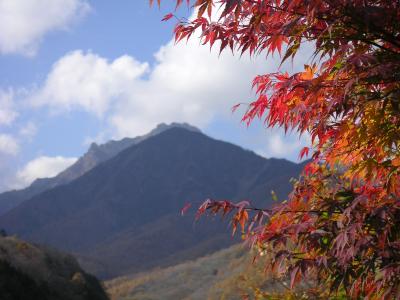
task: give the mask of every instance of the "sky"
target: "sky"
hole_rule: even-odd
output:
[[[234,143],[268,158],[275,157],[298,161],[298,151],[309,143],[309,139],[292,134],[285,135],[282,129],[267,129],[261,119],[248,127],[240,121],[244,108],[232,114],[231,108],[238,103],[249,103],[255,96],[251,88],[251,80],[258,74],[277,71],[279,64],[279,56],[267,58],[263,55],[253,57],[234,55],[228,51],[219,56],[217,49],[201,46],[198,37],[176,45],[173,40],[173,27],[177,21],[161,22],[162,16],[174,10],[173,1],[165,0],[160,9],[156,7],[150,8],[147,0],[122,0],[116,1],[88,0],[0,0],[0,177],[0,191],[23,188],[37,178],[54,176],[75,162],[78,157],[85,153],[92,142],[103,143],[109,140],[146,134],[159,123],[186,122],[199,128],[209,136]],[[306,48],[295,62],[286,64],[280,69],[293,72],[309,61],[309,53]],[[190,17],[192,12],[185,6],[174,13],[180,17]]]

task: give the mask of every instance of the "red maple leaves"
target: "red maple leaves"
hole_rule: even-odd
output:
[[[248,240],[261,249],[268,249],[274,255],[270,266],[276,271],[290,274],[292,285],[311,272],[317,272],[319,280],[330,283],[331,291],[344,290],[348,297],[356,298],[361,297],[394,299],[400,295],[400,72],[400,5],[398,1],[318,0],[198,0],[191,1],[198,11],[196,19],[179,23],[175,30],[176,41],[191,37],[195,30],[200,30],[203,44],[218,45],[221,52],[227,47],[243,54],[282,53],[282,62],[295,56],[304,43],[314,46],[314,61],[301,72],[290,74],[278,72],[255,77],[253,85],[258,97],[250,103],[243,119],[248,125],[255,119],[263,119],[267,125],[310,134],[313,144],[300,152],[300,157],[312,155],[313,162],[307,166],[286,203],[277,205],[271,210],[254,209],[248,204],[234,204],[227,201],[207,201],[199,208],[199,214],[209,211],[213,213],[231,214],[234,231],[239,226],[247,231]],[[212,11],[220,6],[218,21],[211,21]]]

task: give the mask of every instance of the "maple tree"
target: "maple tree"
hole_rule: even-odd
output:
[[[283,61],[293,59],[304,44],[314,47],[314,63],[305,66],[303,71],[291,74],[279,71],[258,76],[252,81],[258,97],[249,104],[242,120],[248,124],[259,117],[270,127],[277,126],[311,136],[312,145],[301,150],[300,157],[311,155],[311,161],[305,168],[287,201],[268,209],[255,208],[245,201],[236,204],[225,200],[207,200],[198,210],[199,215],[205,212],[231,214],[234,231],[238,226],[247,234],[247,240],[262,251],[272,253],[271,268],[279,274],[289,274],[292,288],[304,277],[314,274],[318,280],[329,283],[332,293],[342,290],[351,298],[389,299],[400,298],[400,2],[391,0],[200,0],[186,0],[187,4],[196,6],[197,14],[193,20],[181,20],[175,28],[175,41],[191,38],[198,29],[204,44],[252,55],[279,53]],[[169,20],[174,14],[167,14],[163,20]],[[177,7],[182,4],[182,0],[176,0]]]

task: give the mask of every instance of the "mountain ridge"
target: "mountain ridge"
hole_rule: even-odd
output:
[[[266,200],[272,188],[282,199],[291,191],[289,179],[298,175],[302,166],[285,160],[267,159],[233,144],[213,139],[201,133],[189,131],[181,128],[172,128],[122,150],[119,154],[95,167],[82,176],[65,185],[59,186],[35,196],[9,212],[0,218],[0,227],[29,240],[46,244],[77,254],[80,258],[87,258],[89,263],[81,262],[90,271],[103,278],[137,272],[159,266],[167,266],[179,262],[182,258],[191,259],[226,247],[236,242],[231,236],[226,222],[201,220],[193,226],[194,217],[192,213],[182,218],[178,215],[185,202],[190,201],[195,206],[207,198],[229,199],[233,200],[252,199],[257,206],[267,206],[272,204]],[[101,261],[103,265],[97,270],[95,265],[95,261]]]
[[[103,144],[92,143],[87,152],[82,155],[76,162],[55,176],[50,178],[38,178],[28,187],[18,190],[13,190],[0,193],[0,216],[4,214],[26,200],[36,195],[60,185],[66,184],[81,176],[100,163],[105,161],[111,158],[130,146],[141,142],[148,138],[158,134],[170,128],[178,127],[187,129],[196,132],[201,132],[199,129],[186,123],[176,123],[174,122],[168,125],[164,123],[160,123],[152,130],[148,133],[144,135],[131,138],[124,138],[120,140],[111,140]]]

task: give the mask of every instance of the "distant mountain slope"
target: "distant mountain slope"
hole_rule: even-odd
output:
[[[216,284],[224,281],[230,278],[234,278],[243,273],[249,263],[251,263],[251,256],[248,249],[246,249],[241,245],[236,245],[227,249],[221,250],[208,256],[199,258],[195,260],[182,263],[175,266],[134,275],[121,277],[105,282],[106,289],[112,300],[137,300],[142,299],[153,300],[157,299],[162,300],[186,299],[197,300],[209,299],[212,293],[211,291]],[[234,287],[234,291],[230,292],[231,294],[238,293],[232,298],[225,298],[232,300],[242,300],[240,291]],[[212,299],[220,299],[222,298],[210,298]]]
[[[186,300],[218,300],[222,299],[237,300],[245,299],[243,295],[248,295],[250,299],[265,299],[255,295],[255,287],[274,293],[282,293],[285,289],[284,282],[289,285],[288,281],[276,281],[269,274],[264,272],[265,258],[258,259],[257,264],[252,264],[254,253],[242,245],[235,245],[231,247],[194,260],[182,263],[175,266],[134,275],[121,277],[105,282],[106,289],[112,300],[173,300],[177,299]]]
[[[165,268],[160,268],[146,272],[115,278],[104,283],[111,300],[173,300],[177,299],[184,300],[210,300],[277,299],[329,299],[325,297],[316,297],[305,298],[303,293],[313,286],[313,281],[308,279],[291,291],[291,298],[287,297],[290,284],[290,278],[278,278],[265,268],[269,262],[269,256],[258,257],[254,264],[255,251],[242,244],[238,244],[206,256]],[[324,283],[318,283],[318,287],[322,287]],[[345,299],[339,297],[333,299]]]
[[[225,247],[235,242],[230,236],[227,224],[216,220],[202,220],[194,225],[193,214],[180,218],[179,213],[185,202],[190,201],[197,205],[208,197],[238,200],[249,196],[257,205],[270,206],[269,196],[272,189],[283,198],[290,190],[289,178],[299,175],[301,166],[285,160],[266,159],[232,144],[212,139],[200,133],[181,128],[171,128],[124,150],[114,157],[100,164],[87,173],[68,184],[60,186],[37,195],[0,218],[0,227],[31,240],[51,245],[78,254],[87,262],[86,266],[98,276],[107,277],[136,272],[159,266],[172,265],[186,259],[192,259]]]
[[[85,273],[80,267],[77,262],[72,256],[50,249],[27,243],[13,237],[0,237],[0,299],[5,300],[80,300],[104,300],[109,299],[97,279],[92,276]]]
[[[4,214],[24,201],[38,194],[55,187],[61,185],[68,183],[84,174],[100,163],[105,161],[116,155],[123,150],[148,138],[164,131],[170,128],[179,127],[187,129],[192,131],[199,132],[198,129],[185,123],[173,123],[169,125],[160,124],[153,130],[149,133],[145,135],[132,138],[127,138],[117,141],[113,141],[113,140],[101,145],[97,145],[96,143],[92,143],[88,151],[75,163],[54,177],[50,178],[41,178],[36,180],[28,187],[21,190],[16,190],[5,192],[0,194],[0,215]]]

